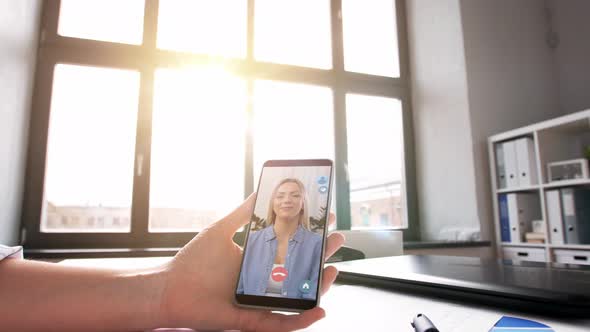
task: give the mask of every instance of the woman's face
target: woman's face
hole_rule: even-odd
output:
[[[279,187],[276,193],[273,204],[273,209],[277,217],[286,220],[294,219],[296,220],[303,206],[303,196],[298,185],[292,182],[286,182]]]

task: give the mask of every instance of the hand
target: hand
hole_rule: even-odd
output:
[[[163,286],[158,317],[159,325],[163,327],[189,327],[195,329],[238,329],[248,331],[290,331],[304,328],[325,316],[324,310],[318,307],[306,311],[298,315],[285,315],[264,310],[244,309],[234,305],[233,300],[241,262],[242,249],[234,243],[232,239],[235,232],[249,221],[256,195],[252,194],[241,206],[227,216],[201,232],[184,247],[165,268],[162,274]],[[327,238],[325,258],[330,257],[344,243],[344,236],[338,233],[333,233]],[[334,281],[338,272],[334,266],[324,268],[321,292],[325,293]],[[335,215],[330,213],[330,224],[335,221]]]

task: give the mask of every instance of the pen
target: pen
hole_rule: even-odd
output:
[[[418,314],[413,320],[411,324],[415,331],[416,332],[439,332],[439,331],[430,320],[430,319],[423,314]]]

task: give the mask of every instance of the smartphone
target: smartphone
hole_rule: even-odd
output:
[[[241,266],[235,292],[235,301],[237,305],[246,307],[299,312],[313,308],[319,304],[326,237],[332,190],[333,162],[327,159],[315,159],[313,160],[271,160],[264,163],[259,180],[255,205],[250,221],[247,227]]]

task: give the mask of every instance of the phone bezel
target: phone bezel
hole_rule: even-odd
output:
[[[317,295],[315,300],[274,297],[241,294],[237,294],[237,290],[239,282],[239,274],[234,291],[234,301],[236,305],[243,307],[285,311],[290,311],[299,312],[313,308],[319,305],[321,294],[321,282],[323,275],[323,269],[325,257],[325,249],[328,224],[326,224],[323,231],[322,238],[322,246],[320,262],[320,274],[318,280],[317,291]],[[327,206],[330,208],[332,192],[334,168],[332,160],[328,159],[301,159],[297,160],[269,160],[264,163],[260,173],[257,192],[260,186],[265,167],[290,167],[313,166],[330,166],[330,181]],[[246,234],[244,242],[244,253],[246,252],[250,231],[251,222],[249,222],[246,230]],[[240,265],[240,274],[241,274],[245,255],[243,255]]]

